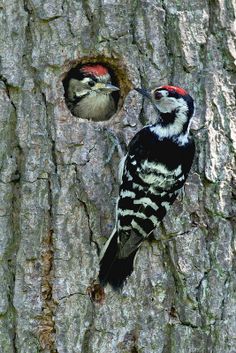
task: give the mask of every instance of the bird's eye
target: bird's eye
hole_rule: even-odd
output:
[[[160,100],[163,96],[161,92],[157,91],[154,93],[154,95],[156,100]]]
[[[95,84],[95,82],[93,81],[89,81],[88,83],[90,87],[93,87]]]

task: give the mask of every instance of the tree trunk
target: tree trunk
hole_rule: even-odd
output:
[[[234,35],[235,1],[205,0],[190,1],[158,0],[3,0],[0,5],[1,25],[0,97],[1,101],[0,230],[0,353],[171,353],[235,353],[236,341],[235,249],[235,237],[233,230],[235,187],[234,173],[235,113],[235,58]],[[124,151],[130,140],[141,127],[154,119],[153,110],[131,86],[151,86],[171,83],[184,87],[195,99],[196,111],[192,128],[197,146],[196,157],[183,196],[178,199],[155,234],[155,239],[144,243],[139,252],[133,273],[129,278],[122,293],[117,293],[106,287],[106,299],[102,305],[91,301],[85,290],[98,273],[99,253],[114,225],[118,182],[117,172],[119,160],[117,140]],[[109,121],[97,122],[78,119],[72,115],[65,103],[63,81],[70,69],[83,62],[102,62],[113,70],[121,90],[117,113]]]

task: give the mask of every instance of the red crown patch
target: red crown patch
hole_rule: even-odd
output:
[[[90,74],[96,76],[100,76],[107,75],[108,73],[108,69],[105,67],[99,64],[94,64],[96,65],[85,65],[79,70],[85,74]]]
[[[168,91],[175,91],[179,94],[182,95],[186,95],[188,94],[183,88],[175,86],[171,86],[167,85],[166,86],[162,86],[159,88],[164,89]]]

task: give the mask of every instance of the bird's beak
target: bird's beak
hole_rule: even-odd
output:
[[[91,88],[96,91],[98,91],[96,90],[101,91],[105,93],[110,93],[116,91],[120,90],[119,89],[118,87],[111,84],[100,83],[96,83],[94,87]]]
[[[143,88],[134,88],[136,91],[145,97],[151,100],[152,100],[152,97],[151,92],[150,92]]]
[[[153,91],[151,91],[151,92],[145,89],[141,88],[134,88],[135,90],[146,98],[147,98],[151,101],[151,105],[152,104],[154,109],[159,116],[159,112],[157,107],[154,101],[153,95]]]

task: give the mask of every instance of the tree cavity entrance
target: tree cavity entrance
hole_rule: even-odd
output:
[[[131,84],[123,64],[118,59],[102,58],[84,58],[79,62],[75,63],[67,73],[63,80],[65,101],[68,108],[74,116],[92,121],[103,121],[108,120],[122,107],[125,96],[131,88]]]

